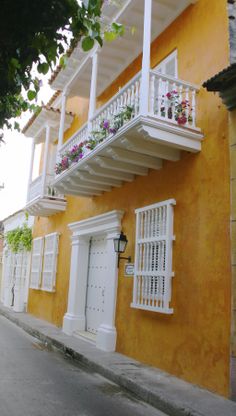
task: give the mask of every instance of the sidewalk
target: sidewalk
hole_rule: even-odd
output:
[[[19,326],[25,331],[45,343],[56,348],[63,353],[78,361],[93,370],[137,395],[138,397],[171,416],[236,416],[236,403],[209,392],[154,368],[144,365],[139,362],[118,353],[109,353],[98,350],[93,344],[74,337],[66,336],[59,328],[25,313],[16,313],[6,308],[0,304],[0,314]]]

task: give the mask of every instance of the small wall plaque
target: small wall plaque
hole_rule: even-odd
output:
[[[128,277],[133,276],[134,274],[134,264],[132,263],[126,263],[125,266],[124,275]]]

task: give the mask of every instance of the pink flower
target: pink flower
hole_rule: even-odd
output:
[[[69,160],[67,156],[64,156],[61,161],[61,164],[64,169],[67,169],[69,166]]]

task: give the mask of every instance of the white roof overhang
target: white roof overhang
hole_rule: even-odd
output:
[[[47,124],[51,127],[50,132],[50,141],[53,142],[58,139],[58,134],[60,122],[60,111],[53,109],[42,108],[42,109],[35,119],[31,123],[24,133],[28,137],[32,137],[35,139],[35,143],[40,143],[45,141],[45,128]],[[65,132],[69,128],[73,120],[73,115],[67,113],[65,117],[64,130]]]
[[[51,84],[52,88],[58,90],[66,90],[70,96],[74,96],[89,97],[91,74],[91,58],[96,50],[99,49],[99,55],[97,89],[97,97],[101,94],[122,72],[142,51],[143,26],[144,4],[144,0],[121,0],[121,7],[117,8],[113,5],[108,5],[104,6],[103,11],[104,20],[108,22],[117,21],[125,25],[127,29],[124,36],[110,43],[106,41],[101,49],[96,46],[91,52],[85,53],[78,44],[68,59],[67,66],[59,72]],[[196,0],[153,0],[152,13],[152,41],[165,30],[189,5],[196,2]],[[135,27],[135,33],[131,34],[130,27]]]

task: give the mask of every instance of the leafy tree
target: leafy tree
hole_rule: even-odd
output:
[[[32,101],[36,98],[40,85],[39,79],[32,74],[32,67],[36,67],[39,74],[46,74],[68,47],[72,47],[81,39],[82,48],[87,51],[93,47],[96,41],[102,46],[103,39],[112,40],[116,37],[123,34],[123,26],[116,23],[107,28],[103,28],[101,18],[102,0],[85,0],[81,2],[74,0],[1,0],[1,13],[2,17],[0,28],[0,128],[11,126],[10,119],[20,116],[21,112],[33,108]],[[27,98],[22,97],[22,85],[27,92]],[[15,128],[20,127],[15,122]]]

